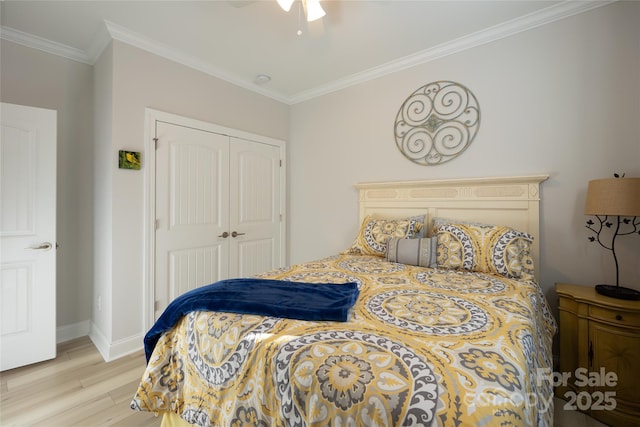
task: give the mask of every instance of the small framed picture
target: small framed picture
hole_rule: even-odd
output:
[[[127,151],[123,150],[119,150],[119,169],[126,169],[141,170],[141,153],[139,152]]]

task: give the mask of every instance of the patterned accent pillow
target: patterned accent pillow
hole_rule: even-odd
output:
[[[416,266],[435,268],[437,266],[436,259],[436,252],[437,238],[415,238],[411,239],[401,238],[390,238],[387,243],[386,259],[387,261]]]
[[[420,216],[400,219],[375,219],[368,214],[362,222],[358,235],[350,248],[343,252],[343,254],[372,255],[384,257],[387,249],[387,242],[391,237],[404,238],[412,238],[416,237],[422,228],[424,221],[424,216]]]
[[[534,264],[530,252],[530,246],[533,242],[533,236],[505,226],[470,223],[450,223],[434,220],[434,231],[437,238],[437,266],[442,268],[470,270],[477,272],[498,274],[506,277],[528,280],[534,279]]]

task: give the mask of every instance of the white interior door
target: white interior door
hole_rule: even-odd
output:
[[[228,137],[220,134],[164,122],[157,122],[156,131],[157,142],[156,155],[155,311],[155,319],[159,316],[171,300],[187,291],[228,277],[229,254],[228,249],[229,219],[228,206],[229,146]]]
[[[230,260],[230,277],[247,277],[273,269],[280,266],[281,225],[280,210],[280,148],[275,146],[232,137],[230,141]]]
[[[1,217],[0,222],[1,258],[0,291],[0,345],[1,349],[0,370],[5,370],[53,358],[56,354],[56,163],[56,111],[3,103],[1,107],[0,166]]]

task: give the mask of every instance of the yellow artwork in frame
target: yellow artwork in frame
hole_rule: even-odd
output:
[[[119,169],[124,169],[141,170],[141,153],[139,152],[127,151],[123,150],[119,150]]]

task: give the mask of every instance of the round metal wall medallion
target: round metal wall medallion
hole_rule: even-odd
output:
[[[405,157],[416,163],[429,166],[444,163],[458,156],[470,145],[477,133],[480,123],[480,110],[477,100],[471,91],[459,83],[448,81],[436,81],[428,84],[418,89],[405,100],[397,115],[394,129],[396,144]]]

